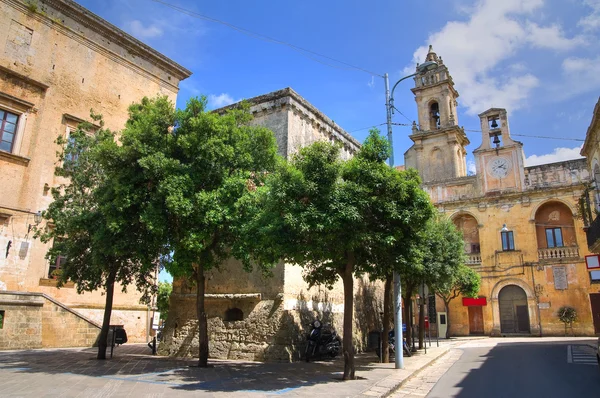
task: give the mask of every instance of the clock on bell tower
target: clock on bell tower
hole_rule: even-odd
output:
[[[511,139],[506,109],[492,108],[479,115],[481,124],[482,136],[482,144],[473,153],[475,158],[477,173],[483,193],[497,191],[515,191],[522,190],[524,183],[524,157],[522,143]]]

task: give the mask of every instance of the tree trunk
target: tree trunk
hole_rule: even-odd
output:
[[[198,323],[199,347],[199,356],[198,367],[208,367],[208,356],[209,352],[208,345],[207,318],[205,310],[205,278],[203,264],[198,264],[196,271],[197,294],[196,301]]]
[[[424,309],[425,305],[424,304],[425,300],[424,297],[421,297],[419,303],[419,337],[418,335],[419,341],[419,349],[423,349],[424,347],[425,325],[425,316]]]
[[[412,292],[413,290],[411,286],[405,286],[407,287],[404,292],[403,302],[404,308],[404,324],[406,324],[406,331],[404,335],[408,346],[412,346],[412,318],[411,314],[412,300]],[[396,347],[401,347],[403,342],[396,342]]]
[[[384,304],[383,319],[383,333],[381,345],[382,349],[382,362],[387,364],[390,360],[389,355],[389,337],[391,318],[392,296],[392,288],[393,276],[389,276],[385,281],[384,288]]]
[[[108,346],[107,341],[109,330],[112,311],[114,291],[114,287],[116,276],[116,272],[110,272],[107,278],[105,287],[106,293],[105,307],[102,326],[99,338],[97,359],[102,360],[106,359],[106,351]]]
[[[444,302],[446,313],[446,339],[449,339],[450,335],[450,321],[449,304],[449,300],[444,300]]]
[[[354,280],[353,276],[354,262],[354,254],[348,254],[347,263],[343,272],[342,281],[343,279],[344,295],[343,344],[344,366],[343,380],[354,380],[355,378],[354,351],[353,342],[353,303],[354,295],[353,286]]]

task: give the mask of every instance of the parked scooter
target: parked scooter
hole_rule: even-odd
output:
[[[328,325],[323,326],[323,324],[317,319],[310,324],[311,330],[307,338],[307,344],[305,354],[305,359],[308,363],[312,357],[327,355],[333,358],[341,352],[342,344],[341,340],[332,326]]]
[[[389,355],[390,361],[393,361],[395,356],[395,333],[393,329],[389,331],[388,338],[388,345]],[[403,348],[405,356],[409,357],[413,355],[410,348],[403,338]],[[376,353],[378,357],[381,357],[381,349],[380,347],[376,349]],[[383,342],[380,342],[380,346],[381,344]]]

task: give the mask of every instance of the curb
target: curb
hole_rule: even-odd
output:
[[[386,393],[382,395],[382,398],[388,397],[389,396],[398,390],[406,383],[412,378],[419,374],[437,360],[448,353],[452,347],[444,347],[443,351],[440,352],[440,354],[433,358],[425,364],[416,370],[407,377],[399,382],[398,384],[389,389]]]
[[[396,375],[392,375],[380,380],[374,385],[357,396],[366,397],[377,397],[384,398],[389,396],[399,389],[412,378],[422,372],[425,368],[429,367],[432,363],[448,353],[453,348],[460,345],[464,342],[457,342],[457,344],[450,344],[442,348],[435,356],[431,357],[428,361],[401,380],[399,380],[390,387],[381,387],[380,384],[389,384],[385,382],[398,376]],[[381,391],[385,389],[387,391]]]

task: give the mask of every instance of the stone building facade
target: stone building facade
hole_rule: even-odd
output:
[[[593,283],[600,283],[600,183],[600,99],[596,104],[593,112],[592,119],[587,131],[585,141],[580,154],[586,157],[587,165],[592,174],[592,180],[587,187],[587,193],[580,202],[580,209],[585,227],[588,248],[594,254],[586,258],[586,264],[589,268],[591,277]],[[596,333],[600,335],[600,293],[594,292],[590,292],[590,298],[594,328]]]
[[[301,358],[309,323],[317,317],[326,323],[332,324],[342,334],[343,302],[343,288],[340,280],[332,290],[316,286],[309,288],[302,278],[302,270],[298,265],[281,263],[274,268],[272,277],[266,278],[257,272],[245,273],[240,263],[232,259],[226,262],[219,271],[212,271],[207,275],[206,304],[209,322],[209,354],[212,358],[231,359],[293,361]],[[347,159],[359,150],[360,144],[339,126],[290,88],[249,99],[254,124],[268,127],[275,133],[280,154],[287,158],[302,147],[318,140],[337,142],[342,146],[342,158]],[[196,291],[182,280],[175,280],[170,301],[170,309],[163,334],[164,340],[159,347],[159,354],[178,356],[196,356],[198,352],[197,318],[195,310]],[[355,345],[360,350],[366,343],[368,333],[374,329],[378,330],[382,308],[382,286],[365,278],[355,280]],[[217,110],[223,113],[228,107]]]
[[[49,246],[33,238],[31,226],[36,225],[35,214],[45,209],[52,200],[50,189],[59,183],[54,173],[59,149],[55,142],[59,136],[67,136],[81,121],[90,119],[90,109],[103,115],[107,127],[114,131],[122,129],[128,116],[127,107],[145,96],[166,95],[175,103],[179,82],[190,75],[189,71],[71,0],[42,0],[36,1],[0,0],[0,246],[2,254],[0,258],[0,348],[26,348],[89,345],[102,319],[105,297],[99,292],[77,294],[72,283],[58,290],[51,272],[60,267],[60,260],[52,265],[44,258]],[[126,294],[116,289],[111,323],[124,325],[132,341],[146,341],[150,315],[148,307],[139,303],[140,295],[131,288]]]
[[[437,322],[442,334],[449,316],[451,335],[564,335],[565,328],[556,315],[561,306],[572,306],[578,311],[578,321],[574,323],[572,332],[577,335],[594,335],[589,294],[600,292],[600,285],[593,284],[584,258],[588,251],[583,223],[578,214],[578,203],[591,179],[584,159],[525,167],[523,144],[511,137],[507,112],[500,108],[492,108],[480,114],[481,128],[481,144],[473,151],[477,173],[468,176],[466,161],[466,147],[469,143],[463,128],[459,127],[456,111],[458,94],[444,61],[430,49],[427,60],[436,61],[440,67],[415,78],[414,94],[419,112],[419,128],[415,124],[410,137],[414,144],[405,152],[405,166],[417,169],[423,180],[423,185],[439,212],[452,219],[464,236],[468,265],[481,275],[482,281],[478,299],[459,298],[452,301],[449,314],[445,314],[443,305],[437,304]]]

